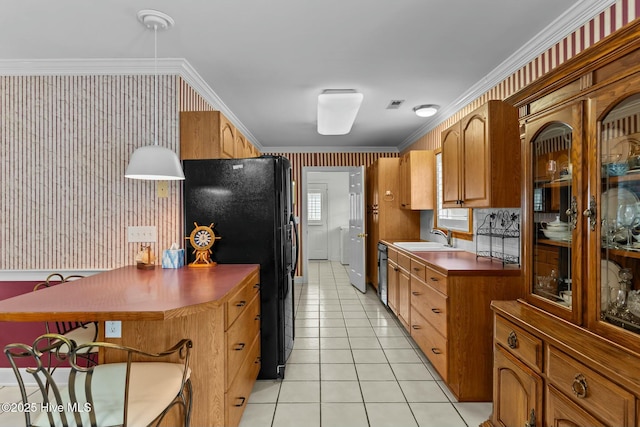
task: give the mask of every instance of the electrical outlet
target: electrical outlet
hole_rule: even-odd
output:
[[[122,332],[121,321],[105,321],[105,338],[121,338]]]
[[[160,198],[168,198],[169,191],[168,188],[168,181],[157,181],[157,197]]]
[[[131,243],[132,242],[140,242],[149,243],[156,242],[156,238],[157,232],[155,226],[128,226],[127,229],[127,241]]]

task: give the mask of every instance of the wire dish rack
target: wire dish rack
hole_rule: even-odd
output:
[[[477,258],[483,257],[502,262],[503,266],[507,264],[520,265],[519,249],[520,245],[520,214],[502,210],[487,214],[481,224],[476,231],[476,254]],[[517,251],[517,255],[505,252],[505,239],[517,239],[514,251]],[[482,249],[478,248],[480,243],[483,243]],[[488,242],[488,250],[485,249]]]

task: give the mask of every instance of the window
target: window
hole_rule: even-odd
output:
[[[309,191],[307,194],[307,210],[308,214],[307,219],[309,223],[317,223],[322,221],[322,192],[313,192]]]
[[[442,153],[436,153],[436,171],[437,193],[437,198],[436,215],[434,215],[434,228],[448,229],[466,233],[472,233],[471,228],[471,220],[470,209],[466,208],[443,208],[442,205],[443,192],[442,173]]]

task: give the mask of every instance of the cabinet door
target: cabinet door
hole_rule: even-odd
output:
[[[493,421],[494,425],[509,426],[542,426],[542,405],[543,385],[542,378],[532,370],[509,354],[496,344],[494,354],[494,378]]]
[[[588,197],[596,202],[593,206],[593,225],[587,233],[591,242],[590,277],[589,283],[595,284],[590,291],[590,298],[589,323],[600,333],[618,343],[640,352],[640,242],[640,94],[623,96],[630,87],[637,87],[640,83],[640,76],[635,76],[614,87],[601,91],[592,103],[594,116],[597,121],[596,134],[589,151],[598,154],[590,159],[589,166],[590,189],[594,189]]]
[[[387,282],[388,290],[387,288],[388,298],[388,305],[394,314],[398,315],[398,285],[399,269],[396,263],[388,261],[388,266],[387,271],[388,275]]]
[[[523,215],[525,226],[523,252],[525,263],[524,268],[529,302],[558,316],[578,324],[582,322],[583,272],[582,268],[584,260],[584,228],[583,173],[584,169],[582,120],[583,111],[581,102],[539,117],[525,124],[525,176],[529,183],[525,192],[526,203]]]
[[[409,332],[410,318],[410,277],[409,273],[402,269],[399,269],[398,276],[398,316],[401,322]]]
[[[233,125],[220,113],[220,149],[222,158],[235,158],[235,148],[236,144],[235,137],[235,129]]]
[[[488,130],[487,103],[462,120],[461,131],[462,161],[464,166],[461,170],[461,187],[462,199],[466,207],[487,207],[491,204],[489,199],[490,183],[490,145]]]
[[[584,426],[603,427],[606,425],[593,417],[566,397],[552,386],[548,384],[547,389],[545,416],[546,420],[545,425],[556,427],[580,427]]]
[[[460,140],[460,129],[459,122],[442,133],[442,163],[443,207],[459,207],[462,199],[460,188],[459,171],[461,167]]]
[[[400,171],[400,189],[399,193],[400,199],[400,207],[403,209],[411,209],[410,192],[410,169],[409,155],[408,153],[400,157],[399,173]]]

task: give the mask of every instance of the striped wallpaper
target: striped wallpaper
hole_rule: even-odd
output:
[[[153,76],[38,76],[34,77],[0,77],[0,183],[1,233],[0,269],[9,270],[107,269],[133,263],[137,244],[126,244],[126,226],[131,225],[156,225],[158,232],[158,243],[152,248],[155,252],[181,239],[181,217],[179,184],[169,182],[169,198],[157,198],[155,182],[124,179],[123,174],[130,156],[136,147],[153,143]],[[159,144],[178,150],[178,112],[176,96],[177,77],[159,76],[160,130]]]
[[[159,242],[152,247],[156,253],[175,241],[182,242],[181,195],[179,183],[169,183],[169,198],[157,198],[155,182],[124,180],[123,173],[130,155],[136,147],[151,143],[153,124],[153,76],[38,76],[0,77],[0,233],[0,270],[109,269],[133,262],[137,245],[126,243],[126,226],[131,225],[157,225]],[[434,149],[440,147],[440,133],[468,113],[491,99],[504,99],[637,17],[640,10],[640,0],[620,0],[486,93],[472,102],[414,143],[409,149]],[[179,147],[179,111],[213,109],[203,97],[177,76],[160,76],[161,118],[160,144],[177,151]],[[390,153],[280,153],[291,159],[297,181],[301,182],[302,166],[345,166],[368,165],[381,156],[394,156]]]

